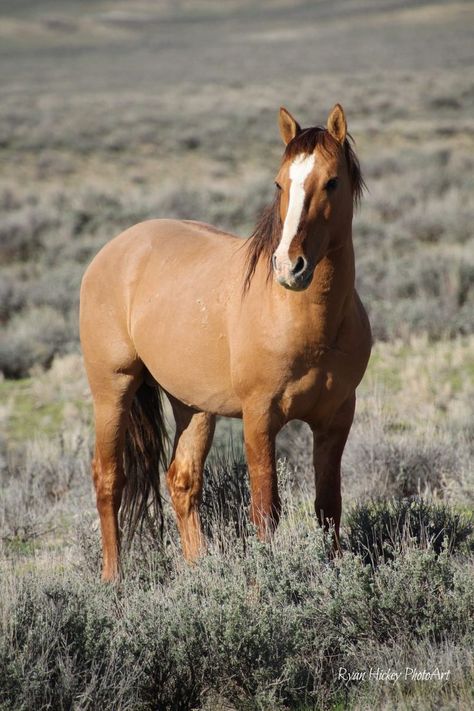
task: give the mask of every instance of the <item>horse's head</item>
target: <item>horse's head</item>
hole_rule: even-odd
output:
[[[280,132],[286,147],[281,166],[275,180],[279,195],[279,206],[282,229],[281,237],[272,257],[272,264],[275,277],[280,284],[292,290],[303,290],[310,284],[316,264],[331,250],[340,246],[345,238],[350,235],[354,201],[359,197],[363,184],[357,159],[348,140],[346,120],[342,107],[337,103],[329,115],[326,128],[318,127],[303,129],[286,109],[280,108],[279,124]]]

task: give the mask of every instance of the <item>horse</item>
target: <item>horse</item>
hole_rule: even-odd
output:
[[[354,417],[355,392],[369,361],[372,339],[368,317],[355,288],[355,266],[352,233],[353,211],[365,187],[342,106],[336,103],[325,125],[303,129],[285,107],[279,111],[279,130],[285,146],[271,205],[264,211],[252,235],[246,240],[196,220],[152,219],[134,225],[106,244],[91,262],[83,277],[80,298],[80,339],[93,402],[96,441],[92,469],[102,536],[103,580],[114,581],[120,574],[120,536],[125,521],[133,532],[152,508],[160,509],[159,467],[167,469],[166,479],[185,559],[195,561],[205,549],[199,514],[204,465],[211,446],[217,416],[242,418],[251,497],[249,514],[261,541],[269,540],[278,523],[281,510],[275,462],[275,438],[280,429],[293,418],[307,423],[313,432],[317,520],[325,528],[331,527],[338,546],[341,511],[341,458]],[[177,426],[170,461],[166,463],[163,394],[169,399]]]

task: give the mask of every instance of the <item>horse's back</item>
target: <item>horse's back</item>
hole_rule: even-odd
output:
[[[135,224],[130,227],[105,244],[92,261],[85,273],[86,279],[89,272],[93,272],[113,266],[114,271],[118,269],[128,271],[135,263],[155,250],[171,250],[178,252],[183,249],[196,254],[201,252],[204,257],[210,251],[228,251],[231,245],[238,246],[242,243],[239,238],[205,223],[194,221],[166,219],[152,219]]]
[[[101,292],[105,298],[114,296],[114,286],[118,287],[121,298],[129,296],[130,287],[136,286],[145,272],[150,267],[162,276],[168,273],[174,280],[174,271],[182,271],[192,266],[196,279],[196,266],[216,271],[216,265],[224,266],[232,256],[240,251],[243,241],[237,237],[201,222],[165,219],[154,219],[135,224],[104,245],[89,265],[83,277],[81,288],[81,302],[86,298],[88,291]]]

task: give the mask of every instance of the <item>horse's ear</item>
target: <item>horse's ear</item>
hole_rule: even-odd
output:
[[[327,129],[332,136],[341,144],[343,144],[346,138],[347,132],[347,124],[343,108],[340,104],[336,104],[333,108],[328,117],[327,124]]]
[[[300,126],[291,114],[282,106],[279,113],[279,126],[280,134],[286,146],[301,130]]]

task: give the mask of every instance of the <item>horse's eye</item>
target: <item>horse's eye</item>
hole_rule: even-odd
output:
[[[336,177],[332,178],[327,182],[325,186],[325,190],[329,192],[335,190],[338,184],[338,179],[339,178]]]
[[[275,185],[277,189],[281,191],[282,189],[281,185],[276,181],[275,180]]]

